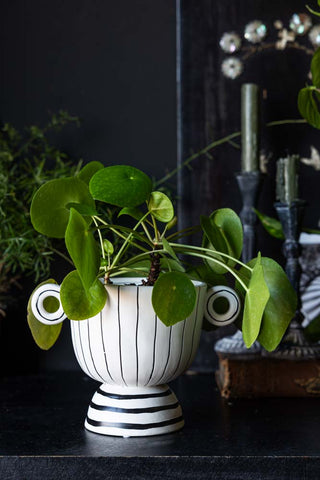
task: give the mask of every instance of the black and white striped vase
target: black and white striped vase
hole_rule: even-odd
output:
[[[167,328],[158,318],[153,309],[151,300],[152,287],[142,285],[141,279],[112,279],[113,285],[106,285],[108,295],[106,305],[98,315],[86,320],[70,321],[74,351],[80,366],[85,373],[102,384],[92,398],[85,422],[85,427],[92,432],[125,437],[164,434],[178,430],[183,427],[184,423],[181,407],[176,397],[167,384],[186,370],[192,362],[198,347],[204,314],[213,325],[225,325],[234,321],[240,309],[240,302],[236,292],[228,287],[218,286],[208,290],[206,284],[199,282],[194,282],[197,294],[196,305],[192,314],[183,321]],[[46,296],[52,296],[53,285],[48,284],[40,287],[33,295],[32,302],[33,312],[42,323],[57,323],[61,321],[61,305],[56,314],[57,319],[47,319],[42,302]],[[227,298],[229,307],[224,313],[218,313],[215,309],[215,301],[220,297]],[[56,291],[60,287],[55,285]]]

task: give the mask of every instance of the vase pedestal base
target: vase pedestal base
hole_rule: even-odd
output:
[[[175,395],[167,385],[151,387],[124,387],[106,384],[102,384],[94,395],[90,404],[85,422],[85,428],[92,432],[105,435],[128,437],[136,437],[158,435],[170,433],[181,429],[184,425],[181,407]]]

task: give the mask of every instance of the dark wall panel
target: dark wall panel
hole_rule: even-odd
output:
[[[246,60],[242,75],[234,80],[224,77],[221,71],[221,63],[228,56],[220,49],[219,42],[224,32],[237,32],[242,38],[243,45],[250,48],[250,44],[243,39],[245,25],[256,19],[262,20],[268,27],[266,42],[275,42],[278,36],[273,22],[279,19],[287,29],[293,13],[306,12],[304,2],[297,0],[290,1],[238,0],[219,1],[215,0],[178,0],[178,40],[180,44],[180,57],[178,61],[178,118],[179,122],[178,135],[178,161],[181,165],[193,152],[197,152],[213,141],[240,130],[240,90],[243,83],[257,83],[264,95],[261,105],[262,126],[261,131],[261,147],[269,157],[268,172],[263,181],[258,208],[269,215],[276,216],[273,206],[275,198],[275,167],[277,158],[289,154],[297,153],[304,157],[310,157],[310,146],[320,147],[320,133],[308,125],[284,126],[266,128],[265,124],[270,121],[301,118],[297,108],[297,93],[307,80],[311,57],[298,49],[288,47],[284,50],[266,49]],[[201,213],[208,214],[217,208],[230,207],[240,212],[241,200],[234,174],[241,170],[241,151],[230,144],[226,144],[211,151],[212,159],[204,156],[190,163],[192,170],[184,168],[180,171],[178,181],[180,226],[184,227],[197,223]],[[301,197],[308,202],[304,225],[316,228],[320,217],[319,210],[320,193],[319,188],[320,172],[302,164],[300,179]],[[258,227],[258,247],[264,256],[271,256],[283,263],[280,241],[273,239]],[[212,368],[212,336],[206,335],[198,363]],[[308,36],[297,38],[302,45],[311,48]],[[315,17],[313,23],[319,23]]]
[[[12,123],[19,128],[33,123],[41,125],[46,123],[49,111],[54,112],[63,109],[80,118],[82,123],[80,128],[68,128],[54,139],[58,145],[76,158],[82,157],[85,161],[98,160],[106,163],[121,163],[132,164],[159,178],[176,165],[176,93],[175,70],[175,3],[171,0],[161,0],[154,2],[147,0],[91,0],[57,0],[53,2],[46,0],[13,0],[0,5],[1,26],[0,35],[0,121]],[[0,371],[5,372],[26,371],[41,368],[67,368],[76,367],[72,351],[68,324],[64,326],[62,336],[55,348],[48,353],[40,352],[32,341],[26,323],[26,300],[33,287],[31,280],[25,283],[25,295],[12,307],[3,323],[3,333],[0,337]]]

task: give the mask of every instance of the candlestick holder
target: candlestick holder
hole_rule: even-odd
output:
[[[300,285],[301,269],[299,261],[300,251],[299,237],[301,230],[301,223],[304,211],[305,202],[301,200],[296,200],[290,203],[278,202],[275,203],[275,208],[282,226],[285,239],[283,246],[283,253],[286,259],[286,263],[285,270],[290,281],[297,294],[298,300],[297,309],[294,316],[282,341],[277,349],[273,352],[264,354],[270,357],[275,358],[293,360],[308,360],[320,357],[320,345],[310,343],[305,337],[302,325],[304,316],[301,311]]]
[[[253,208],[256,206],[262,180],[262,175],[260,171],[245,172],[237,173],[236,177],[239,187],[242,199],[242,209],[240,213],[240,217],[243,225],[243,243],[242,260],[245,264],[256,255],[256,232],[257,218]],[[242,337],[242,333],[239,329],[234,335],[225,337],[216,342],[215,347],[215,351],[220,354],[227,354],[239,356],[243,359],[249,357],[260,356],[261,348],[260,344],[256,342],[248,349],[245,344]]]

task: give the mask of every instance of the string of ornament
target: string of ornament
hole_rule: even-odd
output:
[[[311,17],[307,14],[303,13],[294,13],[290,19],[288,28],[286,28],[281,20],[275,20],[273,25],[277,32],[277,40],[273,42],[266,42],[265,40],[269,32],[266,24],[259,20],[254,20],[246,24],[243,35],[244,39],[237,32],[227,32],[222,35],[219,44],[222,50],[229,55],[222,63],[221,68],[223,75],[228,78],[234,79],[240,76],[244,68],[244,62],[249,58],[259,52],[270,49],[280,50],[284,50],[288,48],[294,48],[302,51],[311,56],[320,45],[320,24],[313,25]],[[300,42],[300,38],[307,35],[308,33],[308,39],[311,45],[310,47]],[[240,57],[234,55],[235,53],[242,54]]]

